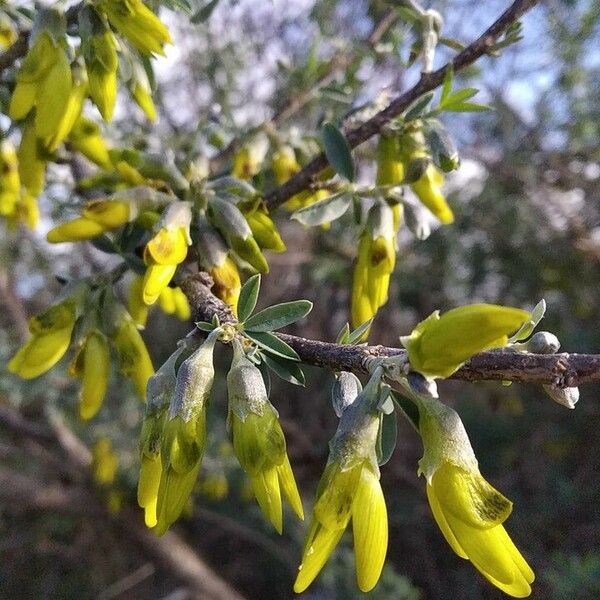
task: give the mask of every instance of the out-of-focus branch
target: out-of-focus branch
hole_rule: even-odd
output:
[[[600,381],[600,355],[575,354],[563,353],[550,355],[517,353],[509,351],[488,351],[475,355],[464,366],[451,376],[451,379],[470,381],[491,380],[501,380],[572,387]],[[298,354],[302,362],[307,364],[339,371],[344,370],[356,373],[365,372],[367,359],[374,357],[406,356],[405,349],[380,346],[352,346],[314,340],[286,334],[277,334],[280,338],[292,347]],[[180,285],[193,309],[196,320],[210,322],[216,314],[222,323],[236,321],[229,307],[213,295],[210,289],[213,281],[204,273],[187,277]]]
[[[326,70],[317,81],[312,84],[310,88],[291,97],[288,103],[279,110],[271,117],[269,124],[274,127],[278,127],[283,123],[296,114],[309,103],[316,98],[320,90],[333,82],[339,72],[347,68],[357,59],[358,53],[344,49],[335,53],[331,59]],[[245,140],[262,129],[265,125],[260,125],[250,130],[241,136],[235,138],[222,150],[210,160],[210,168],[212,172],[218,171]],[[395,10],[389,9],[375,26],[366,41],[366,45],[372,48],[378,44],[389,29],[399,18]]]
[[[471,64],[490,51],[496,41],[503,32],[526,12],[537,4],[540,0],[516,0],[482,35],[458,54],[450,63],[431,73],[422,74],[420,79],[415,86],[396,98],[384,109],[358,127],[346,133],[346,137],[351,148],[358,146],[376,134],[388,123],[403,112],[422,95],[435,89],[441,84],[447,69],[451,64],[456,72]],[[322,152],[289,180],[265,196],[265,203],[271,209],[279,206],[296,194],[310,187],[319,173],[328,166],[326,155]]]

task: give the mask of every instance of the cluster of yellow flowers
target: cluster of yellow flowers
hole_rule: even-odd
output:
[[[105,396],[110,375],[111,360],[110,341],[117,352],[119,368],[123,374],[131,378],[140,397],[145,398],[147,380],[154,372],[151,360],[144,342],[130,316],[122,305],[111,295],[104,302],[105,310],[102,319],[98,313],[99,293],[83,283],[67,293],[65,298],[42,313],[31,318],[29,322],[30,338],[9,361],[7,369],[25,379],[32,379],[45,373],[58,363],[72,344],[75,350],[74,356],[69,366],[69,374],[81,380],[79,403],[80,416],[84,421],[93,418],[100,409]]]
[[[106,169],[113,167],[98,129],[83,136],[84,125],[90,128],[90,121],[80,117],[85,99],[89,96],[105,120],[109,121],[113,115],[117,90],[118,42],[108,23],[115,28],[123,39],[143,55],[162,54],[164,45],[171,42],[169,32],[155,14],[140,0],[107,0],[83,5],[78,14],[81,54],[85,68],[77,56],[72,64],[72,51],[67,42],[65,14],[57,8],[43,8],[37,11],[35,25],[29,40],[29,49],[16,75],[16,83],[7,114],[16,121],[22,121],[20,146],[17,154],[7,140],[3,141],[0,156],[3,177],[0,183],[0,215],[8,218],[10,223],[23,222],[34,229],[38,220],[37,198],[43,189],[46,165],[60,145],[72,134],[70,140],[74,147]],[[134,61],[129,87],[135,100],[152,119],[156,116],[147,76]],[[12,40],[15,36],[4,26],[2,40]]]

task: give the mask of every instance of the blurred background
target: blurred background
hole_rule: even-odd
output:
[[[134,499],[138,465],[137,444],[142,408],[129,382],[115,374],[102,411],[89,425],[77,419],[77,382],[66,375],[67,359],[43,377],[26,383],[6,372],[6,363],[27,335],[27,318],[48,306],[61,288],[55,276],[74,278],[107,268],[107,257],[88,244],[49,246],[43,236],[69,203],[71,175],[67,167],[54,166],[42,206],[43,222],[39,232],[1,230],[0,248],[0,596],[4,598],[203,598],[208,586],[226,582],[244,598],[289,599],[306,527],[288,515],[281,538],[262,520],[225,432],[226,394],[223,377],[217,378],[210,409],[208,446],[198,487],[187,515],[161,541],[145,531]],[[447,178],[446,189],[457,220],[420,242],[403,229],[388,303],[378,315],[369,341],[392,346],[430,311],[481,301],[531,308],[543,297],[549,305],[542,328],[555,332],[568,352],[600,353],[600,3],[596,0],[547,0],[523,19],[524,39],[497,58],[484,58],[457,79],[482,90],[476,100],[492,105],[494,112],[447,115],[442,118],[457,142],[463,166]],[[220,0],[202,22],[192,25],[187,16],[163,11],[176,43],[157,64],[159,124],[149,124],[138,110],[122,98],[115,123],[104,132],[115,143],[183,155],[192,151],[215,156],[218,145],[283,111],[278,129],[288,133],[314,131],[323,118],[337,118],[386,91],[393,94],[415,82],[419,68],[406,68],[413,34],[402,18],[390,16],[388,3],[357,0],[284,1]],[[538,386],[443,382],[439,393],[462,415],[485,477],[515,503],[506,528],[537,573],[532,598],[589,600],[600,597],[600,406],[597,386],[585,386],[574,412],[553,403]],[[390,544],[384,576],[370,598],[400,600],[502,598],[469,564],[452,554],[431,517],[422,480],[416,476],[421,441],[400,417],[397,448],[381,475],[390,518]],[[334,223],[330,231],[303,228],[281,212],[276,215],[289,252],[270,256],[271,273],[263,279],[262,304],[307,297],[315,303],[309,321],[290,328],[291,333],[331,341],[348,318],[350,280],[357,236],[349,216]],[[329,401],[330,373],[309,367],[305,389],[274,380],[272,399],[280,414],[306,509],[310,506],[337,422]],[[444,36],[469,43],[509,5],[499,1],[450,0],[429,3],[445,16]],[[356,599],[351,535],[347,533],[322,575],[302,598]],[[143,334],[157,368],[191,327],[155,309]],[[119,462],[116,483],[105,486],[90,474],[90,452],[95,449],[96,465],[104,447],[108,439]],[[365,144],[357,153],[361,178],[373,178],[373,145]],[[455,51],[441,46],[435,64],[443,64]],[[224,351],[216,358],[224,376],[230,356]],[[289,107],[307,93],[307,102],[297,110]],[[328,84],[316,92],[314,85],[326,75]]]

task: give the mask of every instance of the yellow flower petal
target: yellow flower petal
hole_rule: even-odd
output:
[[[178,318],[183,321],[187,321],[191,319],[191,309],[187,298],[181,289],[182,288],[178,288],[173,288],[173,297],[175,305],[175,313]]]
[[[462,558],[469,560],[467,555],[460,545],[454,534],[450,528],[432,487],[427,483],[427,495],[432,512],[436,521],[446,540],[456,554]]]
[[[143,300],[146,305],[153,305],[157,300],[162,290],[167,287],[176,271],[177,265],[152,265],[147,267],[143,282]]]
[[[261,470],[257,475],[250,475],[251,484],[258,503],[264,515],[273,525],[280,535],[283,527],[282,514],[282,505],[277,468],[273,467]]]
[[[72,327],[68,328],[60,329],[51,332],[33,336],[13,357],[8,364],[9,371],[25,379],[31,379],[37,377],[52,368],[64,355],[70,344]]]
[[[80,417],[84,420],[89,420],[97,413],[101,406],[107,389],[110,372],[110,352],[108,342],[100,332],[94,331],[88,337],[82,350],[83,356],[82,388],[80,395]]]
[[[158,303],[161,309],[167,314],[174,314],[176,309],[175,305],[174,294],[173,295],[174,289],[170,287],[165,287],[161,292],[158,299]]]
[[[144,508],[145,520],[146,526],[150,528],[155,526],[157,522],[157,501],[162,469],[160,454],[157,454],[155,458],[152,458],[142,455],[141,460],[140,473],[137,491],[137,500],[140,507]]]
[[[178,227],[179,228],[169,229],[161,228],[159,231],[147,244],[144,251],[144,257],[147,263],[151,264],[166,265],[175,265],[181,263],[186,258],[188,249],[187,237],[184,228]]]
[[[129,221],[130,213],[130,207],[127,202],[112,200],[99,200],[88,202],[82,212],[82,216],[100,224],[107,229],[111,229],[119,227],[125,224]]]
[[[369,467],[365,466],[362,470],[361,480],[357,489],[353,504],[352,521],[357,582],[361,591],[368,592],[377,584],[383,568],[387,551],[388,537],[387,511],[384,497],[378,478]]]
[[[57,243],[88,240],[102,234],[105,230],[104,226],[87,218],[81,217],[61,224],[55,227],[48,232],[46,238],[49,243]]]
[[[304,513],[301,499],[290,463],[290,461],[286,453],[283,463],[277,469],[281,490],[286,498],[292,509],[300,519],[304,520]]]

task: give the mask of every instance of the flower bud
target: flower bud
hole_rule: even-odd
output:
[[[79,399],[80,416],[82,420],[89,420],[95,416],[101,407],[107,389],[110,372],[110,351],[108,342],[105,336],[98,330],[92,330],[84,340],[70,366],[69,374],[74,377],[80,377],[82,384]]]
[[[225,238],[229,246],[239,257],[261,273],[267,273],[269,269],[267,262],[252,234],[250,227],[243,215],[234,203],[218,198],[212,198],[209,207],[209,216],[211,220]]]
[[[275,176],[276,182],[280,185],[284,183],[288,180],[301,169],[301,167],[296,158],[293,148],[290,146],[282,146],[273,154],[271,167]]]
[[[377,185],[398,185],[404,180],[404,165],[401,159],[398,137],[389,137],[382,134],[379,138],[377,149],[377,170],[376,181]]]
[[[75,298],[69,298],[61,303],[52,306],[42,313],[30,319],[29,328],[32,336],[19,350],[8,363],[8,370],[24,379],[31,379],[37,377],[50,369],[62,358],[69,346],[76,318],[77,304]]]
[[[395,238],[393,210],[386,202],[376,202],[370,209],[366,226],[359,240],[358,256],[353,275],[352,306],[352,326],[356,328],[372,318],[380,307],[387,302],[390,276],[394,269],[395,263]]]
[[[164,52],[163,45],[172,43],[170,34],[167,28],[151,10],[140,0],[100,0],[96,4],[106,15],[112,26],[138,50],[145,55],[157,54],[163,56]]]
[[[145,71],[138,63],[133,64],[133,74],[128,83],[129,90],[133,99],[151,122],[157,120],[157,113],[155,105],[153,101],[151,84]]]
[[[567,387],[563,388],[552,385],[542,385],[543,389],[552,400],[570,409],[574,409],[577,402],[578,402],[580,393],[578,387]]]
[[[358,395],[362,390],[362,385],[359,379],[351,372],[341,371],[336,377],[331,393],[332,402],[335,414],[340,419],[345,409],[353,403]]]
[[[207,405],[214,378],[213,351],[219,330],[214,330],[199,349],[181,364],[178,370],[174,394],[169,407],[168,417],[165,423],[161,448],[162,470],[158,494],[156,534],[162,535],[180,515],[190,496],[199,471],[204,450],[206,435],[205,426]]]
[[[18,167],[20,180],[22,185],[32,197],[36,197],[43,191],[46,166],[46,160],[42,153],[41,145],[38,141],[33,124],[28,123],[22,131],[22,136],[18,151]]]
[[[69,141],[73,147],[91,161],[106,170],[112,169],[112,163],[106,143],[101,134],[100,127],[95,123],[86,117],[80,116],[75,123],[69,135]]]
[[[286,247],[275,224],[269,215],[266,208],[257,207],[253,210],[245,214],[246,219],[253,236],[260,248],[266,249],[276,252],[285,252]]]
[[[286,450],[285,438],[278,420],[278,414],[269,401],[262,374],[246,357],[239,341],[234,339],[234,357],[227,378],[229,405],[229,415],[233,439],[234,451],[243,469],[249,476],[256,499],[265,516],[274,526],[278,532],[282,533],[282,507],[281,494],[283,494],[298,517],[303,518],[303,508]]]
[[[508,344],[508,335],[516,331],[529,317],[529,313],[520,309],[484,304],[474,304],[449,310],[440,317],[438,310],[416,326],[411,335],[399,338],[407,350],[411,368],[427,377],[448,377],[464,364],[473,354],[494,348],[500,348]]]
[[[85,61],[88,76],[90,96],[105,121],[111,121],[116,100],[118,59],[116,39],[102,15],[92,5],[87,4],[80,9],[78,14],[82,53]]]
[[[2,177],[0,177],[0,215],[5,216],[10,216],[15,212],[16,206],[21,194],[21,187],[17,155],[13,146],[7,139],[0,141],[0,173],[2,173]]]
[[[555,354],[560,348],[560,343],[557,337],[552,333],[544,331],[541,331],[534,334],[526,343],[522,344],[527,352],[542,354]]]

